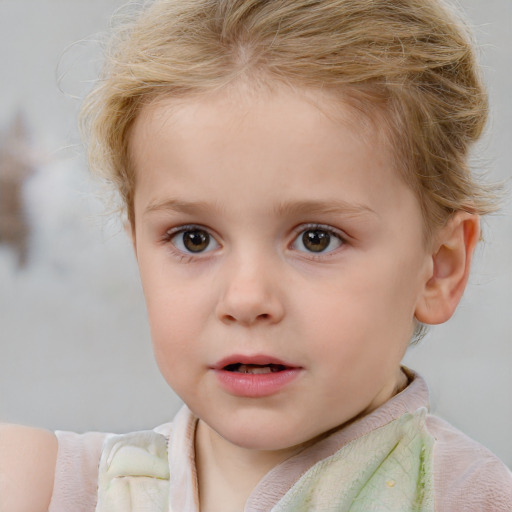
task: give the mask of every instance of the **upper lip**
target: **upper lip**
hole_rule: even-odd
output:
[[[240,364],[247,365],[257,365],[261,366],[268,365],[279,365],[288,368],[299,368],[298,366],[275,357],[263,354],[247,355],[237,354],[233,354],[222,359],[215,363],[211,368],[216,370],[220,370],[230,365]]]

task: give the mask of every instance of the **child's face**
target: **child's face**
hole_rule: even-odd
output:
[[[349,108],[344,112],[318,97],[323,112],[338,109],[336,122],[298,93],[279,91],[268,96],[236,101],[228,95],[191,100],[183,103],[161,102],[143,110],[132,131],[131,148],[137,175],[135,199],[135,246],[147,304],[156,357],[164,377],[198,417],[228,441],[242,447],[272,450],[286,449],[305,442],[382,404],[393,394],[400,379],[399,365],[413,330],[415,311],[433,266],[423,241],[422,216],[418,201],[393,168],[390,150],[374,130],[357,125]]]

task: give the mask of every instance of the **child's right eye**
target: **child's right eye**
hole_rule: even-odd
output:
[[[219,247],[218,242],[204,229],[197,227],[185,227],[175,231],[169,232],[166,236],[167,240],[171,242],[178,250],[185,253],[194,254],[212,251],[213,250]]]

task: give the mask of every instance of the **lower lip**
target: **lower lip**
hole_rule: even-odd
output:
[[[257,398],[266,397],[276,394],[284,388],[298,376],[300,372],[300,368],[291,368],[283,371],[260,374],[256,374],[232,372],[224,370],[216,370],[217,377],[222,387],[229,393],[240,397]]]

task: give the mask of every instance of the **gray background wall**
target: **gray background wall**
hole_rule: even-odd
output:
[[[17,270],[14,250],[0,243],[0,418],[54,429],[124,431],[150,427],[169,420],[180,403],[159,375],[152,357],[140,286],[130,246],[120,226],[104,212],[97,187],[90,182],[75,125],[79,101],[99,70],[99,54],[95,33],[107,30],[110,15],[122,2],[114,0],[71,1],[67,0],[0,0],[0,142],[17,111],[22,110],[31,136],[24,155],[35,171],[23,190],[30,226],[28,265]],[[486,243],[480,246],[468,291],[455,317],[445,325],[436,327],[421,345],[410,350],[405,363],[421,372],[431,385],[433,410],[490,448],[512,467],[512,329],[510,323],[512,304],[512,220],[510,199],[502,211],[485,222]],[[509,179],[512,175],[512,2],[508,0],[464,0],[460,3],[476,27],[486,78],[491,94],[492,116],[486,139],[475,152],[475,164],[490,169],[490,179]]]

